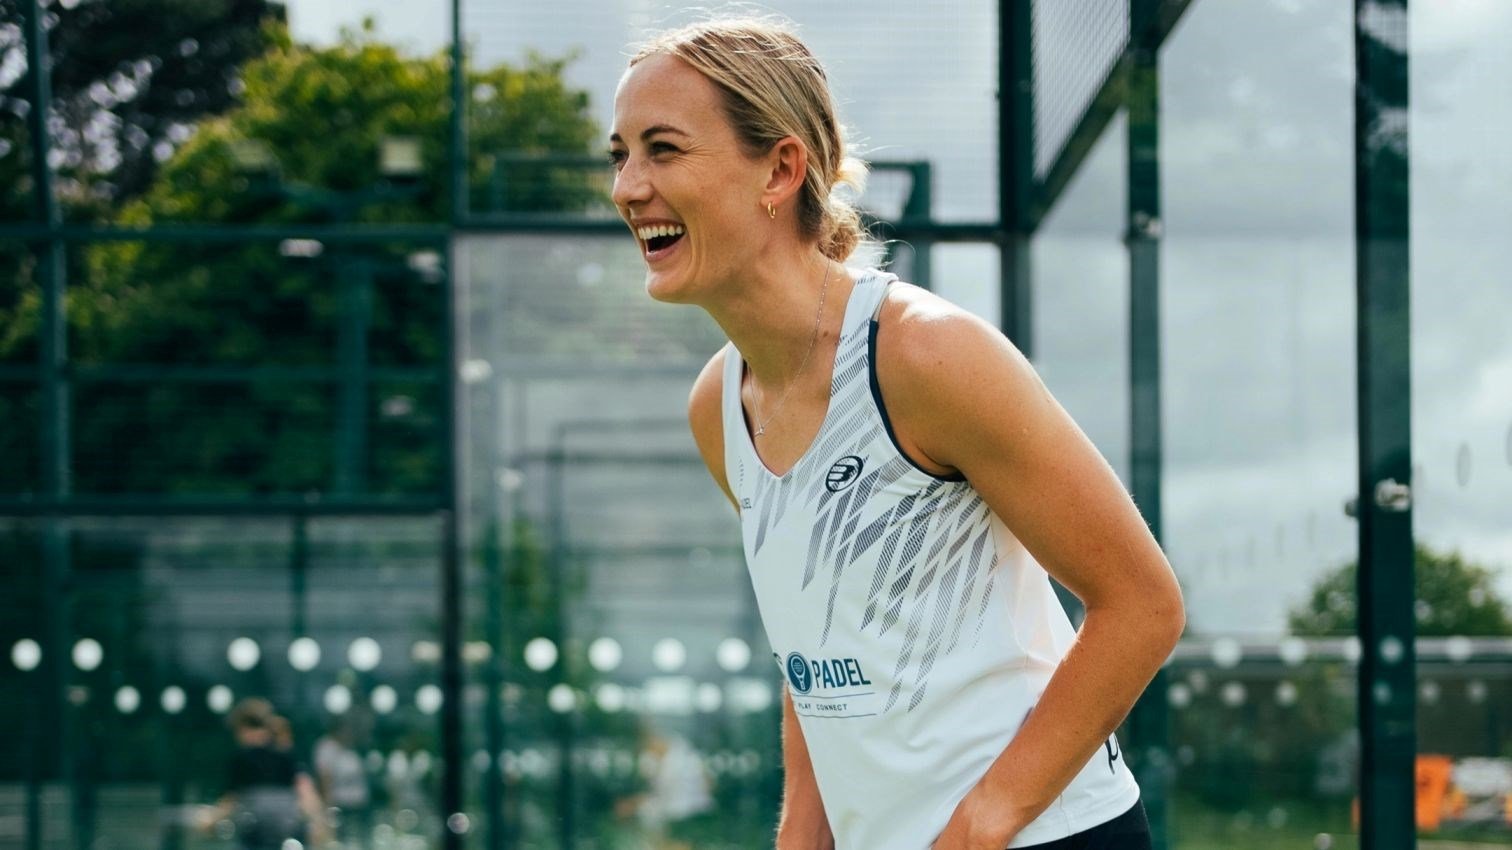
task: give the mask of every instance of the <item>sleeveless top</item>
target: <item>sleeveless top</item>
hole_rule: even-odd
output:
[[[816,438],[787,475],[775,476],[757,456],[741,405],[744,360],[732,344],[726,352],[723,377],[723,426],[727,480],[739,506],[745,555],[766,634],[793,701],[837,850],[925,850],[935,841],[960,801],[1002,753],[1035,703],[1076,635],[1045,573],[964,478],[939,478],[915,465],[898,447],[882,401],[874,363],[880,305],[894,275],[862,271],[847,304],[835,358],[828,411]],[[1111,820],[1133,806],[1140,792],[1111,736],[1049,808],[1014,838],[1011,848],[1053,841]]]

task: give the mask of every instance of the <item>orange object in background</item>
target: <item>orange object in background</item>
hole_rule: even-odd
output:
[[[1504,790],[1512,786],[1512,759],[1464,758],[1457,763],[1462,772],[1460,779],[1465,787],[1454,784],[1456,761],[1448,756],[1420,753],[1415,760],[1415,826],[1419,832],[1435,832],[1448,820],[1452,825],[1475,824],[1496,824],[1498,813],[1503,824],[1512,828],[1512,792]],[[1360,801],[1357,795],[1351,802],[1351,824],[1357,831],[1360,827]]]
[[[1450,785],[1453,762],[1448,756],[1421,754],[1415,760],[1415,823],[1419,831],[1434,831],[1439,828],[1445,809],[1445,804],[1450,793]]]

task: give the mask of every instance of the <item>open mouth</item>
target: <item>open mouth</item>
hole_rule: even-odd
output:
[[[679,225],[657,225],[638,228],[637,234],[645,246],[648,257],[659,255],[669,249],[683,238],[686,234],[686,229]]]
[[[658,252],[667,248],[682,238],[684,234],[680,233],[673,235],[654,237],[646,241],[648,250],[654,252]]]

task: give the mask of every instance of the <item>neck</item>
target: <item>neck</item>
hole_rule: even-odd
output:
[[[750,271],[701,305],[724,331],[746,361],[751,377],[765,387],[783,386],[795,379],[812,345],[811,361],[823,362],[822,352],[833,344],[853,282],[843,265],[812,248],[751,264]],[[815,337],[816,318],[819,332]]]

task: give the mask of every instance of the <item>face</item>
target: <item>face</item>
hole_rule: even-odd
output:
[[[769,172],[760,161],[746,157],[725,117],[717,86],[677,57],[659,53],[634,65],[621,81],[616,97],[610,156],[615,168],[613,201],[635,234],[647,267],[647,291],[657,300],[690,303],[734,277],[750,258],[770,223],[761,201]]]

